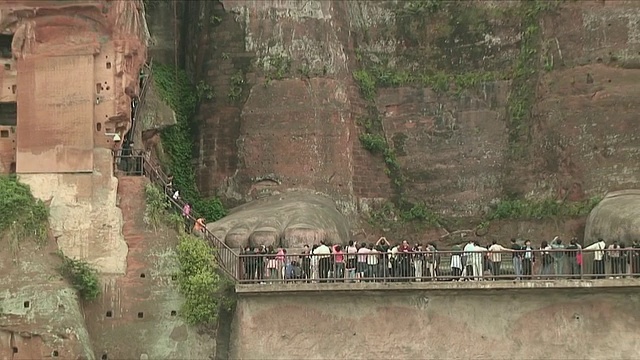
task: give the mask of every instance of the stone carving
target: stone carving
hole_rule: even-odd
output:
[[[622,242],[629,247],[635,241],[640,241],[640,190],[622,190],[608,193],[604,199],[592,210],[587,220],[585,231],[585,246],[594,243],[600,237],[604,239],[608,245],[614,241]]]
[[[265,198],[255,200],[235,208],[231,214],[221,220],[207,225],[208,229],[220,239],[224,239],[230,247],[237,248],[248,246],[273,245],[274,247],[301,248],[306,244],[310,246],[325,241],[332,243],[342,243],[349,238],[349,226],[344,216],[337,210],[334,202],[328,197],[310,192],[300,191],[295,191],[272,195]]]

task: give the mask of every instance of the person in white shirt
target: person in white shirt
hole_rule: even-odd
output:
[[[347,279],[354,279],[356,276],[356,254],[358,250],[354,241],[349,241],[346,251],[347,255],[346,260]]]
[[[474,244],[474,253],[472,261],[472,266],[474,270],[474,278],[482,282],[484,276],[483,270],[484,272],[483,260],[488,249],[484,247]]]
[[[368,277],[374,279],[379,276],[378,275],[378,271],[379,253],[372,244],[370,245],[369,246],[369,252],[367,257],[368,273]]]
[[[454,281],[459,280],[457,281],[462,281],[461,277],[463,272],[462,257],[460,252],[459,251],[460,249],[458,245],[455,245],[458,247],[454,249],[458,252],[456,252],[452,253],[450,260],[450,265],[453,279],[452,280]]]
[[[389,273],[391,277],[399,277],[399,270],[397,264],[397,256],[399,245],[394,245],[388,252],[388,273]]]
[[[328,274],[331,268],[331,261],[330,257],[331,253],[331,249],[327,246],[326,246],[324,241],[321,241],[321,245],[316,248],[312,253],[317,256],[318,260],[318,269],[319,275],[321,282],[325,282],[328,277]]]
[[[469,277],[473,278],[475,274],[479,273],[479,269],[474,268],[474,257],[475,245],[473,240],[469,240],[469,242],[464,246],[463,251],[463,263],[464,267],[462,277]]]
[[[500,273],[502,257],[502,252],[509,252],[513,250],[506,248],[499,244],[498,244],[496,240],[493,240],[492,245],[488,248],[489,253],[490,267],[492,275],[494,276],[492,280],[495,280],[497,276],[501,275]]]
[[[358,250],[356,274],[356,278],[359,279],[364,278],[367,274],[367,256],[369,252],[369,250],[366,245],[365,243],[364,243],[360,245],[360,249]]]
[[[585,251],[593,251],[594,255],[593,268],[593,273],[596,275],[595,278],[604,278],[605,274],[604,254],[604,250],[606,247],[606,243],[602,238],[598,238],[597,242],[584,248]]]
[[[173,199],[176,200],[180,199],[180,195],[178,190],[176,190],[172,196]]]

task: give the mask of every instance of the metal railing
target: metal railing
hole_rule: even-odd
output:
[[[205,238],[214,249],[217,262],[221,270],[234,280],[239,280],[239,263],[238,259],[239,255],[225,243],[208,230],[204,225],[200,231],[195,231],[195,225],[200,216],[195,212],[184,215],[182,211],[186,203],[180,198],[175,199],[172,197],[174,190],[169,178],[161,169],[159,165],[150,156],[147,152],[139,150],[132,150],[123,153],[121,150],[114,154],[114,163],[120,163],[119,168],[126,167],[126,169],[121,171],[128,175],[141,176],[145,176],[149,178],[151,182],[163,189],[164,194],[174,210],[180,213],[184,218],[187,231],[192,231],[193,234]]]
[[[141,120],[139,117],[140,112],[145,103],[146,96],[148,89],[150,85],[153,80],[152,61],[150,61],[149,64],[144,65],[145,72],[145,76],[141,80],[141,88],[140,93],[138,97],[138,104],[134,107],[132,115],[132,125],[127,135],[127,142],[131,142],[133,140],[133,136],[138,125]]]
[[[355,250],[349,247],[337,252],[333,247],[328,254],[312,254],[294,250],[268,253],[266,246],[239,254],[210,232],[205,226],[194,234],[206,239],[215,251],[216,259],[221,270],[238,283],[325,282],[472,281],[583,279],[640,278],[640,245],[613,249],[603,248],[594,250],[574,248],[486,251],[443,250],[439,251],[416,251],[399,248],[383,251]],[[162,189],[173,209],[183,215],[187,231],[193,229],[199,217],[195,212],[186,214],[182,211],[186,203],[180,198],[173,199],[174,189],[169,178],[147,152],[137,150],[121,151],[114,153],[114,163],[119,163],[119,170],[129,175],[145,176]]]
[[[596,279],[632,277],[640,277],[640,248],[625,248],[612,250],[540,250],[488,252],[484,251],[475,252],[454,251],[379,253],[334,253],[326,255],[296,254],[266,254],[244,253],[240,255],[241,269],[239,283],[317,282],[385,282],[408,281],[481,281],[579,279]]]

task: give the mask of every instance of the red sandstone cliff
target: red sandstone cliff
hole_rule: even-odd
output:
[[[402,187],[406,197],[426,203],[444,216],[479,216],[491,202],[508,195],[579,200],[613,189],[637,187],[640,178],[636,164],[640,151],[640,140],[636,135],[638,56],[640,42],[636,25],[640,15],[638,1],[594,1],[564,2],[557,8],[538,1],[535,21],[527,20],[522,12],[508,10],[519,6],[516,2],[467,2],[452,8],[419,8],[429,2],[259,1],[223,1],[215,3],[192,2],[191,19],[208,10],[207,15],[194,22],[188,37],[197,40],[186,44],[192,70],[214,87],[217,98],[201,105],[199,184],[203,191],[243,202],[265,189],[309,188],[330,194],[351,209],[361,209],[373,199],[390,197],[393,191],[381,156],[372,156],[357,139],[363,130],[362,121],[371,116],[366,107],[373,104],[383,130],[406,180]],[[373,74],[379,64],[378,87],[372,103],[364,100],[353,77],[361,69]],[[438,91],[435,78],[425,87],[416,79],[425,70],[451,77],[448,91]],[[527,80],[528,94],[517,92],[524,85],[516,79],[517,70],[529,68],[536,72]],[[515,122],[513,112],[522,106],[527,116]],[[239,96],[227,96],[238,88],[238,76],[245,80]],[[535,32],[535,41],[526,46],[522,37]],[[523,63],[523,51],[533,63]],[[204,26],[209,16],[216,21]]]

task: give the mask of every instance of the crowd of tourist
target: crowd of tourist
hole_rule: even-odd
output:
[[[640,243],[635,242],[629,247],[614,240],[608,246],[602,238],[583,249],[575,238],[565,245],[558,236],[549,242],[543,240],[539,247],[534,247],[529,239],[521,243],[513,238],[508,246],[503,246],[496,241],[483,247],[475,238],[444,252],[439,250],[435,243],[409,245],[407,240],[393,246],[384,236],[374,243],[357,243],[351,240],[346,247],[321,243],[310,248],[306,245],[294,254],[290,254],[283,248],[276,249],[272,246],[246,247],[241,254],[243,282],[306,281],[316,282],[341,281],[429,281],[441,280],[462,281],[516,279],[579,278],[586,275],[593,278],[617,278],[640,274]]]

